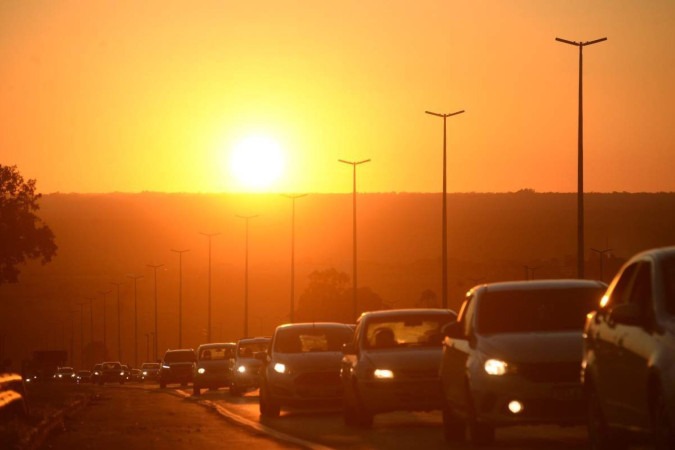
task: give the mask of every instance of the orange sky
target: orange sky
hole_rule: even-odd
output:
[[[271,189],[282,192],[351,192],[351,169],[336,160],[373,160],[359,169],[358,190],[372,192],[440,192],[442,184],[442,120],[424,114],[425,110],[448,112],[465,109],[467,113],[448,120],[448,192],[497,192],[530,188],[540,191],[576,191],[576,169],[578,50],[553,40],[557,36],[572,40],[609,39],[584,50],[586,191],[675,191],[675,2],[630,0],[340,1],[159,1],[13,1],[0,2],[0,165],[18,165],[24,177],[37,179],[39,192],[240,191],[224,166],[225,156],[238,140],[254,133],[276,140],[286,153],[286,172]]]

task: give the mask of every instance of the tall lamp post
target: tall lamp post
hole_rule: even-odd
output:
[[[103,291],[99,291],[99,294],[101,294],[103,301],[103,345],[104,359],[106,358],[107,352],[107,335],[106,320],[107,322],[106,316],[106,312],[107,294],[111,293],[110,289]]]
[[[371,159],[356,161],[348,161],[340,159],[338,161],[342,163],[352,165],[353,169],[353,316],[356,321],[358,312],[357,305],[357,285],[358,287],[357,278],[357,230],[356,197],[357,190],[356,187],[356,170],[357,166],[371,161]]]
[[[118,336],[118,357],[119,361],[122,361],[122,356],[121,333],[121,317],[120,286],[124,283],[118,282],[111,282],[112,285],[116,286],[117,290],[117,314]]]
[[[294,323],[294,311],[295,307],[294,304],[295,264],[295,200],[306,196],[309,194],[304,194],[288,195],[284,194],[283,196],[292,200],[292,212],[291,235],[291,276],[290,299],[290,312],[289,317],[290,323]]]
[[[134,367],[138,367],[138,329],[137,298],[137,281],[144,277],[140,275],[127,275],[127,277],[133,280],[134,286]]]
[[[163,264],[156,265],[148,264],[147,267],[152,268],[154,273],[154,324],[153,343],[153,347],[154,351],[153,360],[158,358],[157,352],[158,350],[158,303],[157,280],[157,269],[163,267]]]
[[[97,298],[93,297],[84,297],[85,301],[86,299],[89,304],[90,308],[90,340],[92,348],[92,352],[93,352],[94,334],[93,336],[94,330],[93,309],[93,301]]]
[[[577,195],[578,201],[578,217],[577,226],[578,224],[577,256],[578,278],[583,279],[585,275],[584,264],[584,207],[583,194],[584,190],[583,183],[583,85],[582,81],[583,67],[583,47],[605,41],[606,37],[590,41],[580,42],[572,41],[556,37],[554,40],[567,44],[579,47],[579,71],[578,114],[578,191]]]
[[[442,308],[448,308],[448,263],[447,240],[447,152],[447,125],[446,127],[447,118],[464,113],[466,111],[463,110],[446,114],[427,111],[424,113],[443,118],[443,159],[442,166],[443,170],[442,185]]]
[[[84,367],[85,365],[84,360],[85,362],[84,341],[84,306],[87,302],[76,302],[76,305],[80,307],[80,352],[81,366]]]
[[[243,336],[248,337],[248,293],[248,285],[249,247],[249,220],[258,217],[257,215],[243,216],[237,214],[237,217],[245,220],[245,283],[244,306],[244,317]]]
[[[212,255],[211,250],[212,238],[219,235],[221,233],[207,233],[199,232],[208,238],[208,292],[207,333],[207,342],[212,342],[211,335],[212,337],[212,285]]]
[[[177,253],[179,256],[179,297],[178,332],[178,337],[179,345],[178,343],[179,348],[182,348],[182,302],[182,257],[183,253],[188,252],[189,249],[180,250],[176,250],[172,249],[171,251]]]

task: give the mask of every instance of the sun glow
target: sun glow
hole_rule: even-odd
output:
[[[285,165],[284,156],[281,148],[274,140],[261,136],[251,136],[240,141],[234,146],[230,158],[229,166],[230,172],[240,186],[245,189],[255,191],[261,191],[269,188],[283,176]]]

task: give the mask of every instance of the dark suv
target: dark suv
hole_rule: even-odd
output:
[[[589,315],[584,332],[583,369],[582,375],[588,402],[590,443],[592,449],[617,449],[634,439],[650,441],[656,449],[675,449],[675,246],[643,252],[633,257],[626,263],[611,283],[598,311]]]
[[[165,354],[161,363],[159,374],[159,384],[161,389],[165,388],[167,384],[178,383],[184,386],[193,381],[193,365],[196,361],[195,353],[193,349],[178,349],[174,350],[168,350]]]

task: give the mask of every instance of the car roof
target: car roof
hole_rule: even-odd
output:
[[[337,329],[344,328],[350,328],[347,324],[335,322],[310,322],[306,323],[296,323],[279,325],[276,330],[289,329],[300,329],[329,328],[333,328]]]
[[[186,349],[169,349],[165,352],[167,353],[172,352],[194,352],[194,349],[188,348],[184,348]]]
[[[663,259],[663,258],[675,256],[675,246],[669,246],[663,247],[649,249],[638,253],[629,259],[632,260],[648,258],[658,260]]]
[[[422,314],[427,315],[435,315],[444,316],[448,315],[455,316],[455,312],[449,309],[433,308],[406,308],[402,309],[384,310],[363,312],[359,320],[363,320],[364,318],[377,317],[398,317],[403,316],[418,315]]]
[[[539,280],[513,281],[489,283],[476,286],[470,291],[512,291],[516,290],[523,291],[548,289],[546,290],[555,289],[580,288],[586,287],[589,288],[598,288],[603,289],[607,287],[605,283],[595,280],[571,279],[551,279],[549,280]]]
[[[238,344],[243,343],[265,342],[269,342],[271,339],[271,337],[254,337],[252,338],[243,338],[238,341]]]
[[[225,343],[208,343],[199,345],[198,350],[208,348],[220,348],[225,347],[236,346],[236,343],[232,342],[229,342]]]

